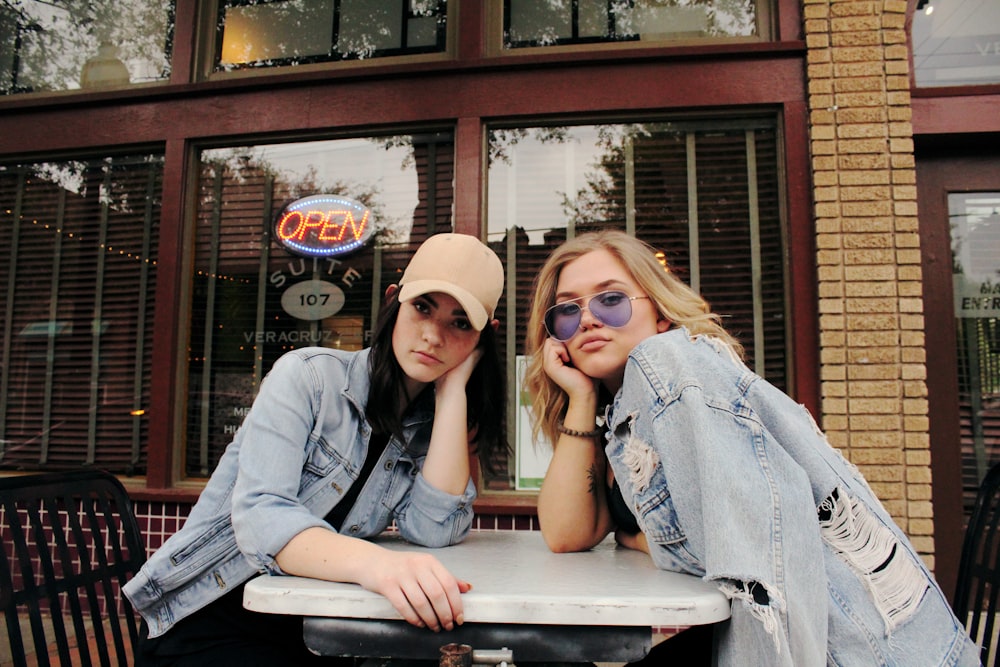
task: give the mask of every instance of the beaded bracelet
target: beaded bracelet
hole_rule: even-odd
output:
[[[583,431],[566,428],[561,420],[557,423],[556,428],[559,432],[570,436],[584,438],[593,438],[601,435],[603,432],[603,428],[596,428],[590,431]]]

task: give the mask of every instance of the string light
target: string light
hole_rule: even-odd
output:
[[[98,247],[103,251],[109,254],[117,254],[122,257],[145,263],[153,266],[157,266],[157,260],[129,251],[122,249],[116,251],[114,247],[110,245],[100,244]],[[32,219],[31,224],[42,229],[56,233],[68,239],[73,239],[80,243],[84,242],[85,237],[76,235],[74,232],[65,231],[60,227],[53,229],[49,223],[41,222],[36,219]],[[5,212],[11,213],[9,209]]]

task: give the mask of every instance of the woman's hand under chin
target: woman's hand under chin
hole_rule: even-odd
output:
[[[570,397],[587,395],[595,392],[596,386],[596,381],[588,376],[580,370],[574,367],[565,344],[549,337],[544,344],[542,353],[543,357],[543,368],[546,374]]]

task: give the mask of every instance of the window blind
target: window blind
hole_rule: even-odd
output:
[[[8,255],[0,270],[5,305],[0,315],[0,466],[4,469],[59,469],[91,465],[128,475],[144,472],[150,378],[153,301],[155,292],[162,158],[156,154],[53,163],[0,165],[0,243]]]

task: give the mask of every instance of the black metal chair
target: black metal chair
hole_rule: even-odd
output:
[[[965,623],[970,636],[981,648],[981,658],[984,666],[989,667],[995,663],[997,620],[1000,585],[1000,463],[989,471],[981,484],[965,535],[959,567],[956,590],[953,600],[953,609],[957,617]]]
[[[98,470],[0,478],[0,610],[4,615],[13,665],[93,665],[116,666],[130,664],[138,634],[137,617],[120,589],[145,561],[145,548],[127,491],[115,477]]]

